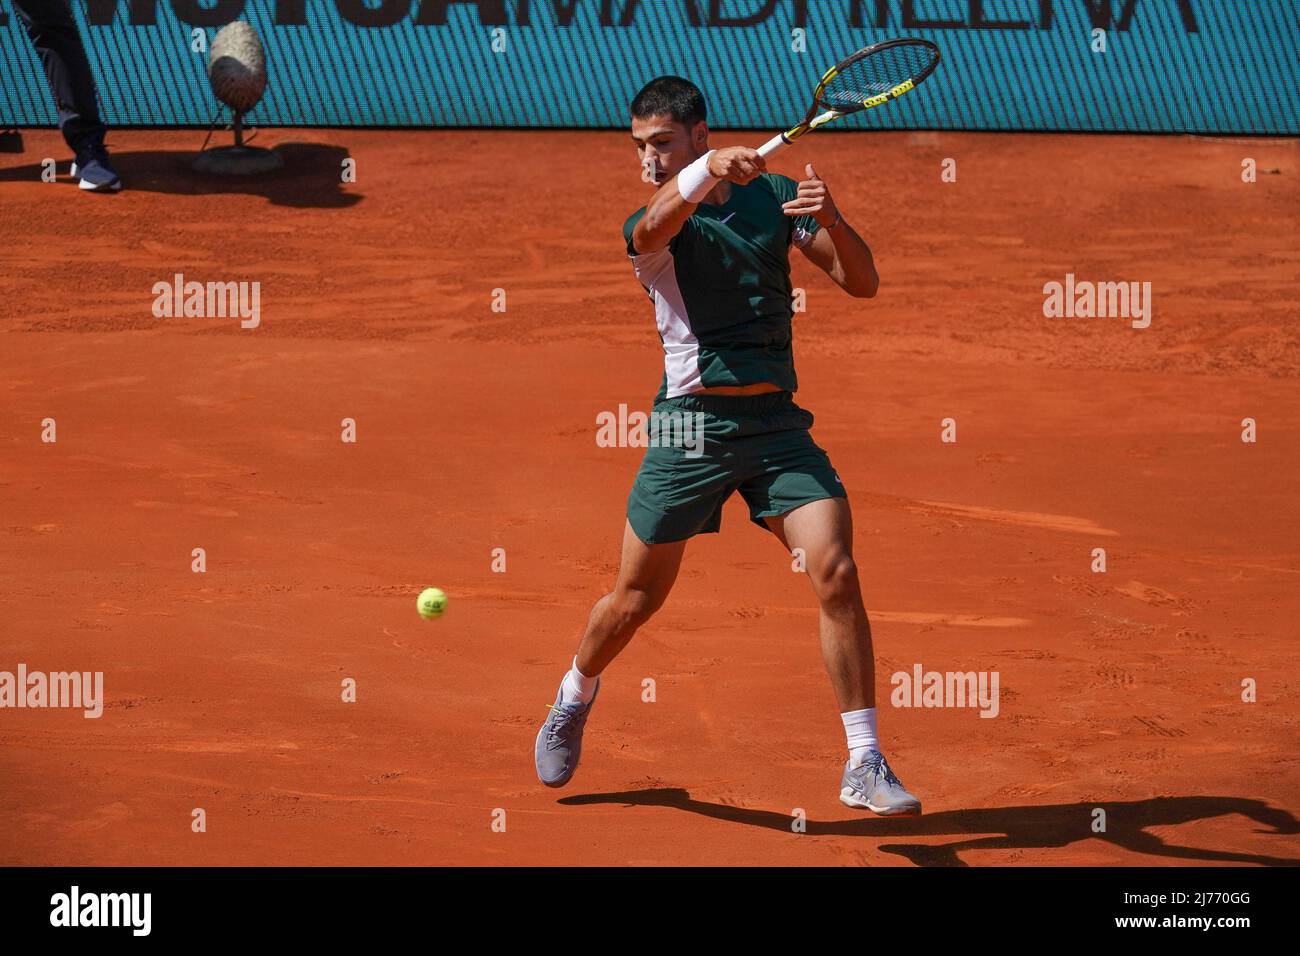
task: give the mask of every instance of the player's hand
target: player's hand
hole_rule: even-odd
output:
[[[718,178],[741,185],[747,184],[767,169],[765,159],[753,148],[736,146],[716,149],[708,160],[709,173]]]
[[[823,227],[833,224],[838,216],[838,210],[825,183],[816,173],[810,162],[806,167],[806,174],[808,178],[798,183],[796,198],[782,205],[783,212],[788,216],[797,216],[810,215]]]

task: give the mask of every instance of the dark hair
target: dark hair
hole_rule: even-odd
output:
[[[707,111],[703,93],[693,82],[676,76],[667,75],[656,78],[645,85],[632,100],[630,111],[632,118],[644,118],[667,113],[676,122],[692,127],[698,122],[706,119]]]

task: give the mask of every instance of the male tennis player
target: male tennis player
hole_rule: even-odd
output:
[[[808,434],[814,418],[792,401],[797,385],[791,350],[792,293],[788,249],[797,248],[852,297],[874,297],[879,283],[869,248],[844,219],[810,164],[803,182],[768,173],[758,152],[742,146],[711,150],[702,91],[685,79],[665,75],[644,86],[631,103],[631,133],[643,166],[658,188],[648,204],[625,221],[624,236],[635,274],[653,302],[665,356],[665,372],[654,411],[704,423],[703,451],[664,444],[648,448],[629,497],[620,571],[613,591],[596,602],[572,664],[535,742],[537,776],[548,786],[564,786],[577,770],[584,727],[598,692],[600,674],[665,600],[675,580],[688,538],[720,530],[723,502],[738,489],[755,523],[771,531],[787,550],[802,549],[820,608],[821,647],[841,709],[849,753],[839,792],[842,803],[886,815],[920,813],[920,803],[895,776],[882,755],[877,733],[872,642],[852,551],[851,514],[844,489],[826,454]]]

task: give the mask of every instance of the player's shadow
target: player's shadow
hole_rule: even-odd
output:
[[[973,834],[981,836],[937,844],[894,842],[879,844],[879,849],[905,858],[918,866],[967,866],[958,854],[965,850],[1058,848],[1094,838],[1134,852],[1175,859],[1282,866],[1300,866],[1300,859],[1168,844],[1146,829],[1231,814],[1240,814],[1269,829],[1253,832],[1275,834],[1300,834],[1300,822],[1287,810],[1273,808],[1261,801],[1235,797],[1183,796],[1124,802],[1104,801],[946,811],[915,817],[871,817],[841,821],[806,821],[806,834],[872,838],[876,840]],[[614,804],[669,807],[732,823],[792,833],[792,815],[696,800],[682,788],[656,788],[612,793],[576,795],[558,800],[566,805]],[[1105,809],[1106,833],[1092,832],[1094,809]]]
[[[345,208],[360,202],[364,197],[342,183],[343,161],[350,155],[344,147],[312,143],[284,143],[271,148],[285,160],[281,169],[268,173],[245,176],[220,176],[196,172],[190,165],[198,151],[150,150],[111,150],[111,160],[122,179],[126,190],[181,195],[234,194],[262,196],[274,205],[303,208]],[[31,164],[0,169],[0,182],[41,182],[42,167],[39,161]],[[46,184],[50,188],[76,188],[76,183],[68,176],[70,157],[58,155],[58,183]]]

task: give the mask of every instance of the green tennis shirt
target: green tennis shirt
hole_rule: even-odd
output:
[[[642,206],[623,224],[626,247],[636,275],[654,305],[657,326],[664,350],[665,371],[656,401],[716,386],[740,386],[769,382],[793,393],[797,388],[792,349],[792,294],[789,259],[790,247],[809,243],[820,226],[811,216],[787,217],[780,205],[796,197],[797,183],[788,177],[765,172],[744,187],[733,183],[728,201],[720,205],[702,203],[665,248],[639,255],[632,246],[632,230],[647,210]]]

